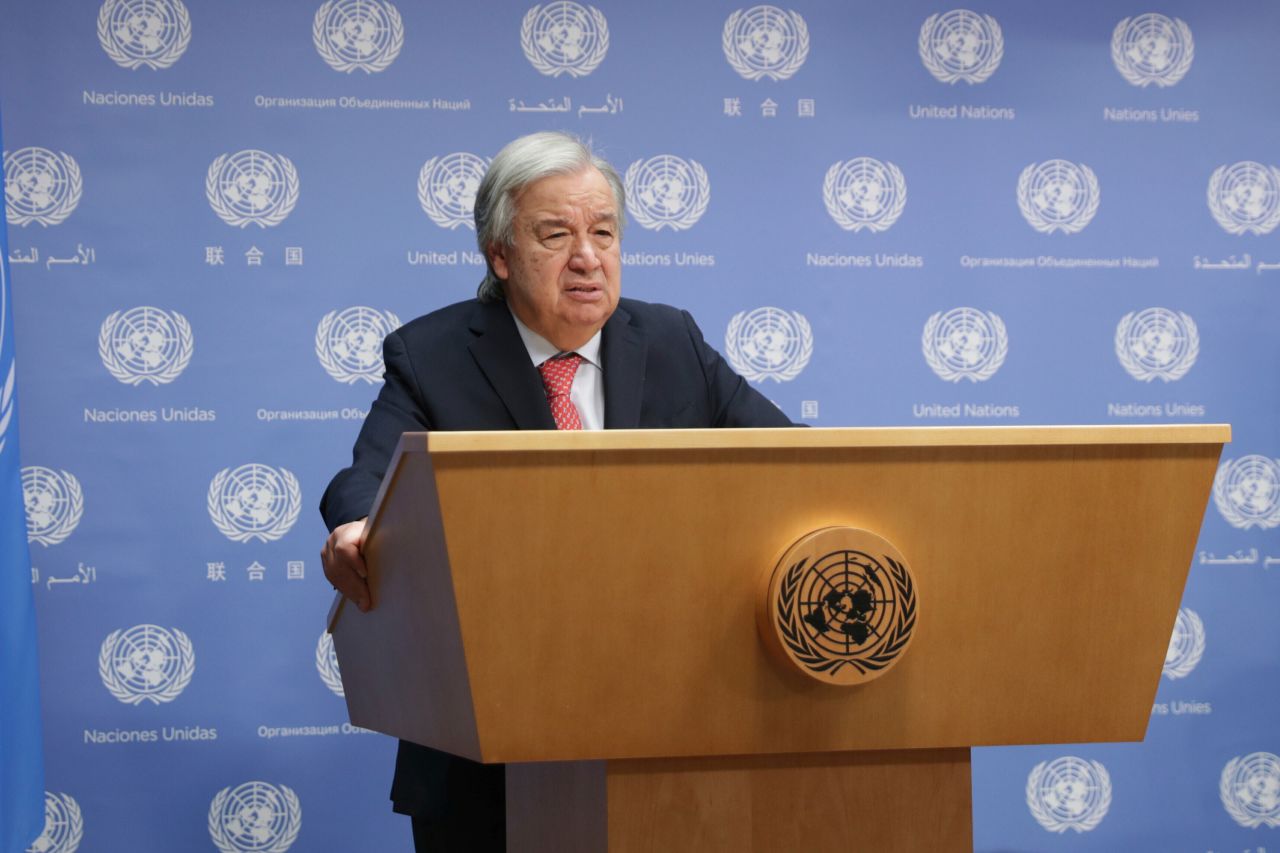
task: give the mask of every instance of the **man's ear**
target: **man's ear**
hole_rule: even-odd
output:
[[[509,275],[509,267],[505,253],[506,247],[500,244],[492,244],[488,250],[488,258],[490,263],[497,278],[504,281],[508,279]]]

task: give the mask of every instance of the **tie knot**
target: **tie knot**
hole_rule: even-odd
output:
[[[582,356],[573,351],[562,355],[558,355],[543,362],[538,368],[549,399],[569,394],[577,370],[582,360]]]

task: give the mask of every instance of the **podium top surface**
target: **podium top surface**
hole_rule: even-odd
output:
[[[880,427],[788,429],[541,431],[504,431],[405,433],[401,440],[400,451],[427,451],[433,454],[517,451],[605,450],[609,451],[707,449],[802,449],[900,447],[1173,444],[1222,444],[1230,441],[1231,429],[1227,424],[1188,425],[976,426]]]

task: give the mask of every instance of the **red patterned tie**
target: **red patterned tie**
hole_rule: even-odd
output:
[[[582,430],[580,415],[569,396],[575,374],[582,360],[579,354],[572,352],[545,360],[538,368],[545,388],[550,408],[558,430]]]

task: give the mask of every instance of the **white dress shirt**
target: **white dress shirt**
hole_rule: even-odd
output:
[[[582,346],[573,351],[583,358],[575,374],[570,393],[570,400],[578,410],[583,429],[590,430],[600,430],[604,428],[604,402],[603,369],[600,359],[601,331],[597,333]],[[539,366],[545,361],[563,352],[542,336],[528,327],[512,311],[512,318],[534,366]]]

